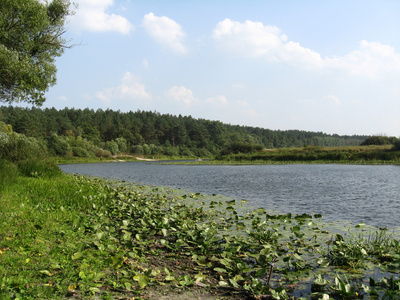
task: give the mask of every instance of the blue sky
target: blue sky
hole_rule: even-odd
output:
[[[277,130],[294,129],[344,135],[367,135],[382,134],[400,137],[400,1],[394,0],[323,0],[261,0],[257,1],[231,0],[188,0],[184,1],[146,0],[74,0],[78,5],[75,15],[68,20],[66,37],[77,45],[57,59],[58,83],[49,90],[44,107],[107,109],[125,111],[148,110],[175,115],[190,115],[195,118],[219,120],[225,123],[253,126]]]

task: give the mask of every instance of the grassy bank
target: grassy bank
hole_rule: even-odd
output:
[[[269,164],[284,163],[337,163],[360,164],[400,164],[400,151],[394,149],[392,145],[385,145],[383,146],[363,146],[341,147],[318,147],[312,146],[297,148],[265,149],[261,151],[246,153],[232,153],[220,155],[216,157],[217,161],[226,162],[271,163]]]
[[[0,299],[161,299],[166,295],[172,297],[164,299],[276,299],[304,298],[343,299],[385,297],[396,300],[400,294],[400,283],[398,271],[400,267],[400,246],[398,236],[391,230],[370,228],[360,225],[350,230],[345,224],[324,224],[318,214],[302,215],[278,215],[263,209],[250,210],[244,202],[219,197],[165,190],[158,188],[61,174],[53,164],[22,164],[18,166],[2,161],[0,165],[1,174],[0,189]]]

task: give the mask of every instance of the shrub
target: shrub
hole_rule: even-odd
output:
[[[392,142],[391,138],[383,136],[373,136],[369,137],[361,143],[362,146],[375,145],[388,145],[392,144]]]
[[[81,157],[88,157],[90,156],[87,150],[81,147],[74,147],[72,148],[73,154],[74,156]]]
[[[396,140],[398,141],[395,141],[394,145],[393,150],[400,151],[400,139]]]
[[[37,140],[37,139],[13,132],[7,139],[3,132],[0,137],[0,153],[2,154],[2,158],[15,162],[22,160],[28,159],[39,158],[44,158],[47,152],[47,149],[44,143]]]
[[[0,180],[0,192],[1,192],[7,187],[11,184],[15,182],[18,176],[18,168],[16,165],[9,161],[2,159],[0,159],[0,175],[1,173]]]
[[[264,148],[263,147],[262,145],[243,143],[234,143],[230,145],[225,149],[221,151],[221,155],[233,154],[244,153],[250,153],[260,151]]]
[[[97,157],[109,157],[111,156],[111,152],[107,150],[105,150],[101,148],[95,148],[94,151],[94,155]]]
[[[65,139],[64,137],[61,137],[56,134],[54,134],[49,137],[48,138],[48,146],[50,151],[57,155],[65,155],[69,152],[71,151],[70,147],[68,143]]]
[[[48,178],[60,175],[62,172],[60,168],[54,162],[47,160],[23,160],[25,161],[20,161],[18,164],[18,168],[22,176],[23,175],[29,177],[44,177]]]
[[[117,143],[114,141],[108,141],[107,143],[106,141],[106,146],[107,150],[108,150],[114,155],[115,155],[119,152],[119,148]]]
[[[131,147],[131,152],[135,154],[142,154],[144,153],[143,146],[141,145],[135,145]]]

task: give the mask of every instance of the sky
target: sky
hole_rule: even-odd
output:
[[[229,124],[259,127],[275,130],[301,130],[343,135],[377,135],[400,136],[400,1],[396,0],[173,0],[73,0],[77,5],[74,15],[68,19],[65,37],[73,47],[57,59],[57,84],[49,89],[43,107],[70,108],[110,109],[124,112],[140,110],[212,120],[218,120]]]

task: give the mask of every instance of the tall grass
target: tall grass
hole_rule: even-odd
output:
[[[19,173],[18,168],[15,164],[6,160],[2,159],[0,159],[0,193],[13,183],[15,183]]]

